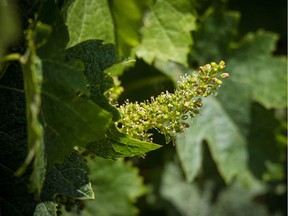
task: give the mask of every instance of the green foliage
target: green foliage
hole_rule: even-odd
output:
[[[141,44],[135,48],[137,56],[142,58],[150,64],[156,59],[164,61],[171,60],[186,65],[187,63],[187,55],[189,51],[189,47],[192,43],[192,39],[190,36],[190,32],[195,29],[195,23],[196,19],[192,12],[191,14],[192,7],[188,1],[182,0],[177,1],[169,0],[160,0],[155,2],[148,14],[144,20],[144,26],[142,30],[143,34]]]
[[[286,141],[287,75],[285,71],[287,64],[286,56],[273,56],[279,37],[276,33],[259,30],[255,32],[239,32],[240,13],[229,10],[229,3],[217,0],[196,1],[180,0],[113,1],[109,0],[52,0],[10,1],[0,0],[0,176],[0,215],[7,215],[69,215],[212,215],[284,215],[286,187],[285,179]],[[221,82],[216,72],[223,70],[223,63],[215,65],[223,59],[227,65],[221,77],[231,76]],[[165,145],[166,141],[173,140],[177,132],[181,132],[170,147]],[[147,193],[146,197],[142,199],[135,205],[137,199]],[[202,98],[211,94],[218,97]],[[201,64],[200,71],[194,72]],[[128,98],[129,103],[122,102]]]
[[[238,182],[233,183],[219,194],[214,203],[212,200],[213,182],[206,182],[203,188],[199,188],[196,184],[190,184],[184,181],[181,175],[181,171],[177,165],[173,164],[168,164],[163,173],[163,180],[161,188],[161,192],[162,196],[176,206],[180,214],[184,216],[193,215],[205,216],[214,215],[218,216],[239,215],[269,215],[267,208],[252,201],[253,197],[260,195],[266,190],[260,183],[252,187],[246,188]]]
[[[145,193],[146,189],[143,184],[143,180],[138,174],[139,171],[128,162],[128,163],[121,160],[114,161],[110,160],[107,160],[97,157],[91,160],[90,160],[88,164],[90,168],[90,179],[95,196],[95,200],[85,202],[85,207],[81,215],[91,216],[96,214],[105,216],[122,215],[133,215],[137,214],[138,210],[133,204],[137,198]]]
[[[226,41],[226,50],[222,54],[222,58],[227,59],[229,63],[227,69],[231,75],[231,79],[227,80],[220,91],[218,99],[207,103],[210,105],[204,108],[203,113],[189,129],[184,137],[178,139],[184,145],[176,145],[186,174],[189,180],[193,179],[200,168],[201,155],[197,157],[198,162],[194,157],[193,162],[199,166],[191,169],[191,164],[186,155],[189,147],[189,152],[193,152],[192,148],[198,151],[192,154],[194,155],[198,154],[201,148],[202,140],[207,140],[213,156],[224,179],[228,182],[238,173],[239,174],[247,168],[245,163],[247,160],[254,166],[260,166],[272,162],[271,157],[264,154],[259,154],[264,147],[262,143],[267,143],[267,139],[254,133],[256,127],[263,126],[262,133],[264,128],[276,121],[275,116],[269,119],[269,111],[263,109],[261,120],[266,124],[259,124],[259,119],[255,126],[252,118],[254,118],[253,110],[257,102],[268,108],[281,108],[285,105],[286,94],[285,87],[287,80],[285,72],[286,63],[282,57],[272,57],[270,53],[274,49],[276,36],[272,34],[260,31],[255,34],[250,33],[240,42]],[[202,46],[206,44],[212,43],[208,37],[202,37],[206,34],[214,34],[213,43],[222,36],[223,32],[219,32],[216,28],[210,29],[205,25],[210,26],[211,21],[219,20],[219,24],[225,29],[230,29],[231,23],[231,19],[237,20],[239,16],[235,15],[230,15],[230,19],[225,22],[225,17],[229,15],[223,11],[222,13],[209,11],[209,15],[205,14],[205,20],[203,17],[203,30],[196,33],[195,37],[200,39],[198,50],[196,44],[195,57],[200,56],[199,61],[210,59],[214,54],[215,50],[204,52],[200,51],[209,49]],[[269,142],[269,151],[278,152],[279,144],[272,138]],[[279,156],[273,159],[273,163],[281,170],[282,162]],[[266,134],[267,136],[274,137],[274,129],[269,129]],[[262,162],[260,163],[255,160],[262,156]],[[201,38],[208,38],[207,42]],[[232,97],[234,102],[229,102]],[[250,141],[252,136],[255,141]],[[261,167],[263,176],[265,173]],[[209,32],[203,31],[208,28]],[[232,34],[232,31],[225,34]],[[252,168],[255,172],[258,169]],[[204,132],[209,130],[209,134]],[[237,91],[237,97],[234,96]],[[251,119],[250,113],[253,114]],[[211,123],[211,115],[213,120]]]

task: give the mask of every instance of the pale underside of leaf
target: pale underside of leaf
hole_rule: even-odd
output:
[[[204,102],[205,106],[201,113],[191,125],[189,129],[185,131],[184,136],[180,135],[177,139],[177,151],[182,165],[188,181],[192,181],[197,174],[200,168],[202,158],[201,153],[202,148],[201,146],[203,141],[206,140],[210,149],[213,158],[221,175],[227,183],[231,182],[232,178],[238,175],[246,169],[246,162],[247,158],[245,138],[238,128],[221,105],[216,99],[210,99]]]

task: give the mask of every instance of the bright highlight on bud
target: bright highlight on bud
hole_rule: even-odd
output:
[[[147,132],[150,129],[155,129],[165,135],[167,143],[175,138],[176,133],[180,133],[184,131],[185,128],[189,127],[187,120],[192,118],[198,113],[202,106],[202,98],[211,95],[217,96],[217,89],[221,86],[222,82],[219,78],[225,78],[229,77],[229,73],[223,73],[219,74],[225,67],[225,62],[222,61],[218,64],[212,62],[200,67],[198,71],[195,71],[190,74],[186,74],[180,78],[177,88],[174,93],[163,92],[157,97],[151,97],[150,101],[139,102],[131,103],[127,102],[118,108],[121,118],[118,124],[120,130],[132,137],[140,140],[152,142],[152,134]]]

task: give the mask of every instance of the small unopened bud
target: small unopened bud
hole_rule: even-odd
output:
[[[212,77],[212,81],[219,85],[223,84],[222,83],[222,81],[214,77],[213,79]]]
[[[229,77],[229,73],[223,73],[219,76],[221,76],[221,78],[228,78]]]
[[[200,72],[204,73],[205,72],[205,68],[202,66],[199,67]]]
[[[219,65],[225,67],[225,63],[222,59],[219,63]]]
[[[213,67],[217,66],[218,65],[214,62],[212,62],[209,64]]]

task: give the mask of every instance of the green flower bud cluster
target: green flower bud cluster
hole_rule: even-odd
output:
[[[117,124],[122,132],[127,134],[134,138],[146,141],[152,142],[152,134],[147,131],[151,129],[155,129],[164,134],[167,142],[169,142],[175,137],[176,133],[182,133],[189,125],[186,120],[189,118],[193,118],[198,113],[202,106],[202,102],[201,98],[211,95],[217,95],[217,89],[221,86],[222,82],[217,76],[224,78],[228,77],[229,73],[218,74],[225,68],[225,64],[222,60],[219,64],[213,62],[204,66],[201,66],[197,72],[193,72],[189,75],[184,75],[178,83],[178,87],[174,93],[165,92],[154,98],[152,96],[150,101],[130,103],[128,101],[118,108],[121,116],[121,120]]]

